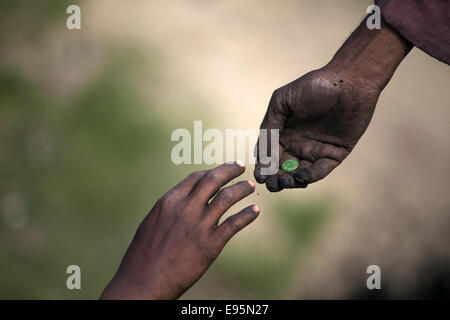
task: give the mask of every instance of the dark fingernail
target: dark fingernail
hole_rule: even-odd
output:
[[[307,184],[312,179],[312,175],[311,171],[305,168],[301,169],[295,174],[295,179],[301,184]]]

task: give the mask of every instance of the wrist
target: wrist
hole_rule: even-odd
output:
[[[411,49],[412,45],[382,20],[381,29],[368,29],[366,25],[366,18],[358,27],[346,41],[326,67],[327,69],[339,74],[342,78],[346,78],[358,83],[362,83],[366,86],[371,86],[380,91],[386,86],[398,66]]]
[[[140,282],[134,281],[120,277],[114,277],[105,289],[100,298],[100,299],[105,300],[153,300],[164,299],[164,297],[160,296],[159,297],[157,293],[162,291],[157,289],[147,281]]]

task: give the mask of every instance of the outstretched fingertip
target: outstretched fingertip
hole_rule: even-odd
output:
[[[235,164],[242,168],[245,168],[245,162],[241,160],[238,160],[234,163],[237,163]]]

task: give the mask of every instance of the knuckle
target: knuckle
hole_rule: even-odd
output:
[[[217,182],[219,180],[219,176],[217,172],[213,171],[208,171],[205,175],[206,179],[211,182]]]
[[[221,240],[225,243],[231,239],[235,233],[235,231],[234,231],[231,223],[227,223],[226,225],[222,225],[221,228],[222,228],[221,233]]]
[[[230,233],[233,235],[238,232],[241,228],[241,224],[239,220],[240,219],[233,219],[233,221],[231,221],[229,229],[230,229]]]
[[[198,178],[202,177],[205,173],[205,171],[196,171],[192,172],[189,176],[193,178]]]
[[[221,195],[220,199],[224,202],[229,202],[233,201],[234,197],[234,193],[230,188],[226,188],[221,191]]]
[[[169,191],[158,200],[159,205],[163,207],[169,207],[175,204],[177,200],[177,196],[175,191]]]

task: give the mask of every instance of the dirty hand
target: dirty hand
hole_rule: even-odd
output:
[[[222,165],[211,170],[194,172],[168,192],[158,201],[140,225],[132,242],[116,274],[101,296],[102,299],[175,299],[179,297],[200,278],[216,258],[224,246],[236,233],[254,220],[259,215],[259,208],[252,205],[231,216],[219,225],[219,219],[232,205],[254,192],[254,183],[250,181],[242,181],[222,189],[223,186],[244,172],[244,165],[239,162]]]
[[[265,183],[269,191],[275,192],[287,188],[302,188],[325,177],[346,158],[366,129],[373,114],[380,91],[366,84],[358,83],[352,79],[324,68],[309,73],[279,89],[274,92],[270,101],[268,109],[261,125],[261,129],[279,129],[279,161],[280,167],[287,159],[294,159],[299,163],[298,168],[290,172],[286,172],[280,169],[277,174],[266,176],[261,174],[262,163],[258,162],[254,172],[256,180],[260,183]]]
[[[256,180],[260,183],[266,183],[267,188],[274,193],[285,188],[302,188],[325,177],[347,157],[365,131],[372,117],[378,97],[391,78],[400,63],[412,48],[412,44],[402,37],[383,20],[380,29],[367,29],[365,18],[325,67],[311,72],[292,82],[276,90],[273,94],[260,129],[279,129],[279,168],[289,159],[295,160],[288,173],[280,169],[275,174],[265,175],[261,172],[262,164],[259,157],[254,173]],[[270,144],[267,150],[259,150],[258,155],[270,155]],[[270,131],[266,134],[270,138]]]

